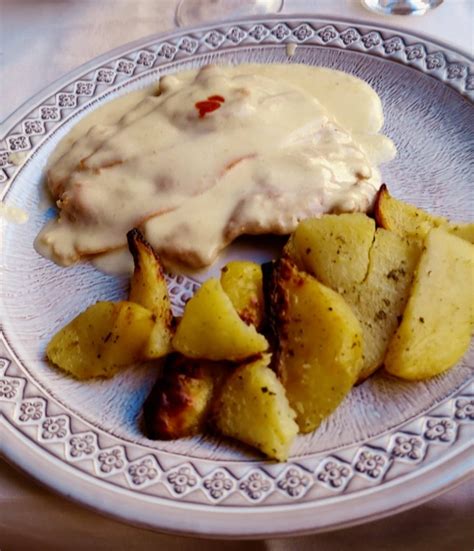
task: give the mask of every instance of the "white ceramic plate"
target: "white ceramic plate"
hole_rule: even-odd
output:
[[[97,510],[132,523],[166,531],[213,536],[261,537],[313,532],[365,521],[416,505],[467,477],[471,463],[468,453],[474,415],[471,354],[445,375],[423,383],[402,383],[379,373],[357,388],[316,433],[298,438],[291,458],[285,465],[268,462],[240,447],[207,436],[170,442],[153,442],[143,438],[139,425],[140,408],[156,376],[150,369],[133,368],[108,381],[78,383],[50,368],[43,359],[46,342],[61,325],[97,299],[114,299],[124,296],[126,280],[101,274],[88,265],[63,270],[37,255],[31,244],[49,214],[41,208],[41,188],[46,159],[60,139],[83,114],[114,97],[158,80],[160,75],[208,63],[275,62],[303,63],[339,68],[367,80],[382,97],[386,116],[385,133],[394,139],[400,151],[397,159],[385,167],[384,176],[394,194],[454,219],[472,219],[472,147],[474,70],[465,56],[433,42],[390,29],[351,22],[322,20],[310,17],[278,17],[221,24],[144,39],[114,51],[72,72],[27,103],[6,121],[0,147],[0,198],[31,213],[27,225],[1,225],[0,352],[0,407],[1,449],[6,458],[55,490]],[[199,283],[183,277],[173,277],[169,284],[176,310]],[[287,43],[299,44],[294,57],[287,57]]]

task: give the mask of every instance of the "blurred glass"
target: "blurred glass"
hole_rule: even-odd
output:
[[[216,20],[222,20],[253,15],[259,15],[271,13],[278,13],[281,9],[283,5],[283,0],[180,0],[179,4],[176,11],[176,21],[179,26],[190,26]]]
[[[367,8],[375,12],[387,15],[423,15],[428,11],[435,8],[441,4],[444,0],[362,0],[362,4]]]

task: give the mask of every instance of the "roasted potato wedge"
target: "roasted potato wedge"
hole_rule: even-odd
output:
[[[338,215],[332,214],[315,219],[310,219],[300,222],[290,239],[283,253],[291,257],[300,268],[315,276],[321,283],[334,289],[345,289],[354,284],[360,283],[365,277],[368,269],[370,248],[374,239],[375,227],[375,222],[364,214],[356,213]]]
[[[174,330],[173,316],[166,281],[160,259],[151,246],[144,238],[139,230],[133,229],[127,235],[129,249],[133,257],[134,263],[134,271],[131,279],[129,295],[129,300],[143,306],[154,313],[156,319],[154,327],[144,351],[144,357],[151,359],[159,358],[172,351],[171,342]]]
[[[107,372],[100,356],[103,345],[111,331],[116,315],[116,305],[111,302],[98,302],[85,310],[55,334],[47,345],[46,353],[49,360],[59,368],[82,380],[94,377],[112,375]]]
[[[344,290],[343,295],[355,314],[361,325],[363,332],[364,349],[363,354],[363,365],[357,381],[361,382],[382,366],[388,345],[399,324],[407,302],[414,274],[421,252],[421,246],[418,239],[404,238],[379,227],[376,232],[374,241],[369,253],[369,267],[366,277],[360,284],[349,287]]]
[[[158,379],[144,405],[144,418],[146,435],[152,439],[175,439],[200,433],[204,429],[211,406],[213,397],[225,378],[231,372],[228,364],[211,362],[206,360],[193,360],[177,354],[171,354],[166,358],[162,376]]]
[[[354,312],[362,327],[364,345],[363,364],[357,382],[362,382],[382,365],[387,346],[397,327],[407,301],[414,270],[418,261],[421,249],[420,241],[416,238],[403,237],[378,227],[376,231],[373,220],[362,214],[326,215],[318,219],[306,220],[300,224],[291,239],[294,243],[284,252],[295,259],[298,266],[306,270],[327,286],[341,293]],[[350,272],[353,264],[354,271]]]
[[[421,209],[397,199],[391,196],[385,183],[378,192],[374,208],[375,217],[378,225],[384,228],[403,236],[409,235],[424,239],[428,233],[433,228],[440,227],[451,233],[474,244],[474,223],[453,223],[443,217],[432,215]]]
[[[151,334],[155,325],[155,315],[149,310],[138,304],[131,302],[123,301],[116,303],[116,317],[110,332],[104,341],[100,354],[104,364],[108,365],[110,370],[117,370],[121,367],[133,364],[145,359],[145,350]]]
[[[322,420],[334,410],[348,393],[356,381],[362,366],[362,330],[359,322],[341,295],[324,285],[308,274],[297,269],[296,265],[288,259],[282,259],[275,264],[268,294],[270,298],[270,312],[274,330],[278,337],[279,346],[276,352],[274,365],[286,391],[290,405],[297,414],[296,420],[301,432],[307,433],[318,427]]]
[[[261,266],[253,262],[245,261],[232,261],[222,268],[220,280],[222,286],[225,292],[229,297],[237,312],[242,320],[249,325],[253,325],[258,329],[262,326],[264,314],[264,309],[262,279],[262,273]]]
[[[298,431],[298,427],[294,420],[295,414],[291,408],[285,395],[285,390],[273,371],[268,367],[270,360],[270,355],[265,355],[252,362],[240,366],[227,378],[215,403],[213,420],[218,431],[225,435],[236,439],[260,450],[269,457],[283,462],[287,459],[291,445]]]
[[[415,278],[401,324],[389,345],[385,361],[385,368],[389,373],[405,379],[424,379],[441,373],[455,364],[466,351],[469,345],[474,321],[474,246],[464,240],[449,233],[442,228],[430,230],[425,242],[425,247],[415,274]]]
[[[186,305],[183,316],[178,326],[172,342],[174,349],[187,357],[196,358],[203,358],[216,361],[223,360],[240,361],[265,351],[268,347],[268,343],[265,338],[256,331],[255,327],[246,325],[241,319],[235,309],[230,299],[224,291],[218,279],[208,279]]]
[[[49,360],[63,370],[73,375],[78,379],[87,379],[95,377],[111,377],[121,368],[141,360],[143,356],[143,349],[148,339],[154,324],[154,316],[150,311],[134,303],[128,302],[99,302],[91,306],[56,333],[49,343],[46,352]]]

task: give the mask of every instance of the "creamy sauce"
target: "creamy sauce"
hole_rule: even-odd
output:
[[[91,261],[94,266],[102,272],[111,275],[126,275],[131,276],[134,269],[134,265],[133,258],[127,247],[120,247],[122,248],[112,250],[108,252],[100,254],[94,256]]]
[[[288,57],[290,57],[294,56],[295,53],[297,48],[297,44],[293,43],[288,43],[286,46],[286,52]]]
[[[131,94],[107,105],[80,123],[60,145],[49,162],[48,185],[60,209],[60,217],[42,230],[36,243],[41,253],[64,265],[72,264],[82,258],[123,247],[126,242],[126,231],[139,225],[153,246],[166,259],[198,268],[209,265],[226,245],[242,234],[289,234],[301,219],[331,211],[368,210],[381,181],[378,165],[394,157],[395,149],[391,141],[379,133],[383,123],[382,106],[377,94],[363,81],[339,71],[298,65],[241,65],[236,67],[210,66],[199,70],[162,78],[157,92],[153,89]]]
[[[9,154],[8,158],[11,163],[15,166],[19,166],[23,163],[26,158],[26,153],[24,152],[14,152]]]
[[[17,207],[8,205],[0,201],[0,220],[3,219],[9,222],[19,224],[23,224],[27,222],[29,218],[28,213],[21,209]]]

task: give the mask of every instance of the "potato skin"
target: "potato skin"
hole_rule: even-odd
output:
[[[294,263],[285,258],[276,262],[269,282],[270,316],[277,346],[272,364],[285,388],[290,405],[297,414],[296,421],[302,433],[313,431],[339,404],[355,383],[362,366],[362,329],[351,309],[341,295],[317,281],[314,277],[298,270]]]
[[[204,360],[193,360],[177,354],[167,356],[162,374],[155,384],[144,405],[144,413],[145,433],[149,439],[175,439],[193,435],[202,432],[207,422],[213,399],[216,392],[231,369],[229,365],[224,362],[216,363]]]
[[[424,239],[430,230],[439,227],[451,233],[474,244],[474,223],[454,223],[443,217],[432,215],[421,209],[397,199],[390,195],[387,185],[383,184],[377,194],[374,207],[374,215],[378,226],[394,232],[401,236],[412,236],[420,239]]]
[[[133,229],[127,233],[128,246],[134,261],[134,271],[130,283],[129,300],[143,306],[153,312],[156,318],[155,325],[144,353],[145,358],[150,359],[160,358],[172,351],[171,342],[175,327],[169,295],[163,268],[159,257],[138,229]]]

